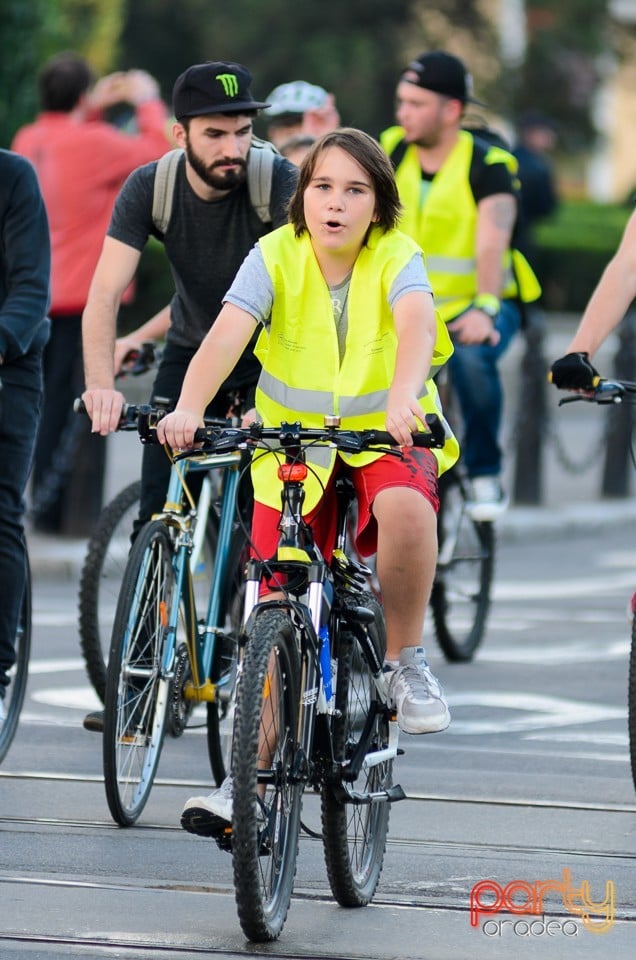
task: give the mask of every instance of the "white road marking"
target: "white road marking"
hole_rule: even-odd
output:
[[[626,720],[626,708],[523,692],[467,691],[448,695],[451,715],[456,707],[485,707],[504,712],[509,711],[515,715],[500,715],[491,719],[475,719],[463,720],[455,714],[448,730],[449,735],[477,735],[511,733],[520,733],[533,730],[600,722],[617,719]]]
[[[601,593],[625,592],[627,598],[627,591],[633,592],[636,587],[636,570],[613,574],[611,577],[596,577],[567,579],[555,577],[549,580],[523,580],[519,581],[507,580],[495,580],[493,587],[493,597],[495,601],[517,599],[565,599],[575,597],[584,597],[591,602],[595,596]]]
[[[630,640],[625,638],[609,640],[605,638],[598,641],[574,641],[570,643],[552,644],[518,644],[502,647],[485,645],[479,648],[476,657],[479,661],[504,663],[547,664],[570,664],[596,662],[606,662],[610,660],[623,659],[627,662],[630,650]]]

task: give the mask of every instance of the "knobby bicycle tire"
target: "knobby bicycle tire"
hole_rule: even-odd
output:
[[[159,521],[151,521],[142,528],[132,547],[116,612],[107,672],[103,743],[104,778],[108,805],[114,820],[122,826],[132,825],[139,817],[149,797],[163,744],[172,686],[162,670],[167,642],[173,646],[173,655],[179,643],[175,624],[169,623],[173,594],[176,587],[173,565],[173,548],[168,529]]]
[[[10,682],[6,692],[4,701],[5,715],[4,721],[0,726],[0,763],[4,758],[14,738],[23,704],[27,685],[31,642],[32,610],[32,595],[30,565],[26,557],[26,567],[25,586],[16,636],[16,644],[15,648],[16,658],[15,663],[9,672]]]
[[[89,679],[102,704],[105,698],[107,659],[115,610],[130,550],[130,539],[134,520],[137,516],[141,492],[141,481],[135,481],[121,490],[102,510],[88,545],[80,576],[78,601],[80,645]]]
[[[232,764],[233,794],[232,846],[235,895],[240,924],[246,937],[256,943],[277,939],[285,922],[293,889],[299,836],[303,785],[290,777],[296,747],[295,740],[299,712],[298,661],[293,627],[289,616],[278,610],[266,610],[257,616],[247,640],[237,691]],[[268,756],[259,758],[259,743],[268,747]],[[257,777],[258,766],[263,766],[258,782]]]
[[[339,904],[345,907],[358,907],[367,905],[375,893],[382,869],[390,816],[390,804],[386,802],[359,804],[344,801],[333,784],[324,783],[321,796],[323,845],[327,872],[332,893]],[[371,670],[355,636],[346,630],[336,638],[337,659],[336,712],[333,718],[333,744],[336,763],[346,763],[354,753],[369,713],[374,710],[378,697]],[[363,765],[358,777],[350,786],[357,791],[367,793],[388,789],[392,784],[392,759],[368,767]],[[367,595],[360,602],[374,612],[374,621],[365,628],[381,661],[386,651],[386,633],[382,609],[375,596]],[[384,749],[389,739],[388,715],[382,704],[378,704],[369,751]]]
[[[444,475],[440,484],[440,507],[438,515],[438,561],[430,601],[437,640],[447,660],[453,662],[470,661],[484,637],[490,605],[496,542],[493,522],[477,522],[468,515],[461,478],[451,472],[450,476]]]
[[[630,658],[628,681],[628,734],[630,754],[630,761],[633,784],[636,790],[636,615],[632,619],[632,628]]]

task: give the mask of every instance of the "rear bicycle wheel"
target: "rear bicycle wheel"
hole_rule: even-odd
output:
[[[339,784],[327,783],[322,788],[321,800],[324,855],[330,886],[335,899],[343,907],[359,907],[368,904],[375,893],[382,868],[389,823],[390,805],[387,800],[368,803],[348,801]],[[387,790],[392,784],[392,758],[376,762],[374,756],[389,745],[389,727],[388,712],[379,700],[371,670],[355,636],[344,630],[337,639],[336,713],[333,719],[333,744],[336,763],[344,766],[352,758],[360,741],[368,717],[373,716],[369,746],[358,777],[348,785],[356,792],[366,794]],[[386,633],[382,608],[375,597],[367,595],[362,603],[374,612],[374,621],[366,626],[367,633],[381,662],[386,649]]]
[[[160,521],[152,521],[141,530],[132,548],[116,613],[107,673],[103,742],[104,779],[109,809],[115,821],[123,826],[130,826],[137,820],[149,797],[162,748],[170,699],[171,684],[163,669],[166,642],[175,647],[177,641],[170,628],[169,618],[176,586],[173,565],[173,548],[168,530]]]
[[[9,672],[10,683],[6,690],[3,704],[5,716],[4,722],[0,723],[0,763],[4,758],[14,738],[23,704],[27,685],[31,642],[31,620],[32,606],[31,579],[30,568],[27,555],[26,562],[26,574],[24,591],[17,629],[15,646],[16,660]]]
[[[636,615],[632,619],[632,628],[630,658],[628,684],[628,732],[630,755],[630,761],[633,784],[636,790]]]
[[[470,661],[484,636],[490,604],[490,597],[494,571],[495,535],[493,522],[475,522],[468,513],[461,478],[454,470],[440,479],[440,507],[438,515],[438,535],[439,551],[436,571],[430,600],[437,640],[447,660],[457,662]]]
[[[232,765],[233,792],[232,846],[235,893],[239,920],[244,933],[251,941],[264,942],[276,939],[283,929],[291,898],[296,867],[303,784],[292,778],[292,768],[296,747],[295,737],[299,711],[298,662],[294,633],[290,616],[272,609],[257,616],[247,642],[237,690]]]
[[[115,612],[130,549],[133,524],[138,514],[141,488],[141,481],[135,481],[123,489],[102,511],[88,545],[80,576],[79,593],[78,599],[80,644],[90,682],[103,704],[105,696],[107,660]]]

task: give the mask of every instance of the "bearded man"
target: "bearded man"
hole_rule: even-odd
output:
[[[258,238],[287,222],[287,204],[295,186],[298,170],[282,156],[274,156],[269,209],[272,222],[264,222],[252,204],[247,181],[247,165],[253,141],[253,119],[266,104],[255,100],[250,90],[251,74],[241,63],[211,62],[192,66],[179,76],[173,88],[174,139],[183,152],[175,170],[171,217],[163,233],[152,216],[157,162],[145,164],[130,175],[118,195],[83,315],[84,364],[86,387],[83,397],[95,432],[105,436],[116,429],[125,397],[114,388],[114,377],[126,353],[146,341],[165,337],[166,343],[153,388],[153,396],[177,399],[188,364],[221,309],[222,301],[241,263]],[[116,318],[121,298],[136,272],[141,255],[150,235],[163,242],[176,287],[170,305],[131,334],[116,341]],[[138,526],[162,509],[168,484],[170,463],[159,445],[146,445],[143,452],[141,505]],[[209,416],[226,416],[229,394],[241,393],[247,404],[261,370],[250,345],[208,410]]]

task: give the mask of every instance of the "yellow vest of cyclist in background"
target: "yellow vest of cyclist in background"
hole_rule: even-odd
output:
[[[348,296],[348,328],[344,355],[341,364],[330,292],[316,260],[308,233],[298,238],[289,224],[258,240],[273,287],[274,299],[270,324],[261,332],[255,352],[263,367],[256,391],[256,409],[266,425],[275,426],[284,421],[301,421],[303,426],[323,428],[325,415],[340,415],[343,428],[359,430],[368,428],[385,429],[385,413],[396,360],[397,337],[388,298],[393,281],[419,249],[416,243],[397,230],[384,233],[374,226],[353,267]],[[337,451],[322,447],[311,450],[307,460],[311,469],[305,485],[305,514],[315,507],[335,466]],[[255,454],[252,471],[256,500],[280,509],[280,484],[276,472],[278,461],[272,456]],[[444,324],[437,318],[437,337],[431,374],[446,362],[453,349]],[[447,424],[447,440],[444,448],[435,451],[440,474],[456,461],[460,449]],[[435,383],[429,378],[421,385],[420,402],[425,412],[442,414]],[[383,454],[367,452],[353,455],[340,453],[344,460],[356,467],[373,461]]]
[[[396,169],[396,180],[403,207],[399,228],[419,243],[424,251],[428,276],[434,293],[436,306],[447,323],[468,308],[477,294],[476,255],[475,251],[477,208],[469,182],[470,167],[473,153],[473,136],[466,131],[459,131],[458,141],[433,180],[423,206],[421,202],[422,173],[416,146],[408,145]],[[540,297],[541,288],[529,264],[519,250],[510,250],[504,257],[504,287],[500,298],[518,298],[526,304]],[[484,163],[505,163],[512,174],[516,174],[517,161],[511,154],[497,146],[489,146]],[[380,142],[390,157],[405,134],[401,127],[393,126],[380,135]]]

